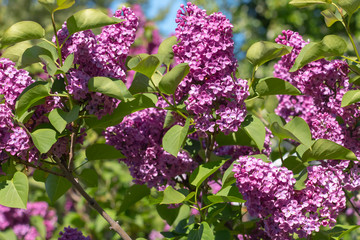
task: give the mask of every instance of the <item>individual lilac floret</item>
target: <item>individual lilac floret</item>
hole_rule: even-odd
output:
[[[234,43],[232,39],[232,26],[229,20],[221,13],[214,13],[208,16],[205,10],[200,9],[191,3],[187,3],[187,6],[181,5],[181,9],[178,11],[176,21],[178,25],[176,29],[176,36],[179,43],[173,47],[175,58],[178,63],[188,63],[190,67],[190,72],[180,84],[175,94],[177,101],[184,101],[187,106],[187,110],[194,115],[195,123],[195,127],[203,132],[214,132],[220,130],[226,134],[237,131],[239,126],[246,116],[246,111],[244,101],[248,95],[248,90],[247,81],[240,79],[236,79],[235,74],[237,63],[233,53]]]
[[[131,114],[125,117],[123,121],[118,125],[112,127],[108,127],[105,132],[106,143],[112,145],[123,153],[127,157],[124,159],[119,159],[128,165],[135,182],[139,184],[146,184],[150,187],[156,187],[161,190],[166,185],[175,185],[173,178],[186,172],[193,170],[196,166],[195,162],[191,159],[188,153],[184,151],[180,151],[177,158],[165,151],[161,146],[163,137],[167,130],[162,128],[165,119],[166,111],[152,108],[148,108]]]
[[[34,202],[27,204],[27,209],[21,209],[11,208],[0,205],[0,230],[3,231],[9,229],[13,230],[18,239],[34,240],[40,236],[36,229],[36,227],[31,225],[30,220],[32,216],[39,216],[43,218],[44,223],[46,230],[46,239],[50,239],[55,228],[55,224],[57,223],[57,217],[55,211],[48,208],[48,204],[45,202]]]
[[[58,240],[91,240],[89,236],[87,237],[84,236],[82,232],[77,230],[77,228],[72,228],[69,226],[67,227],[65,227],[64,230],[59,233],[60,234],[60,238],[59,236]]]

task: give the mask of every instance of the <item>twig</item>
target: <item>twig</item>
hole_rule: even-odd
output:
[[[75,180],[73,176],[61,161],[60,159],[54,156],[54,158],[57,163],[63,171],[64,175],[65,173],[65,178],[67,178],[72,184],[77,191],[87,200],[91,207],[95,209],[110,225],[110,229],[114,230],[115,231],[125,240],[131,240],[131,239],[127,233],[122,229],[118,222],[113,220],[105,211],[93,198],[89,196],[79,183]]]
[[[20,159],[15,159],[15,161],[19,163],[27,166],[30,167],[41,170],[48,173],[58,176],[65,177],[63,174],[56,172],[53,171],[42,167],[40,166],[38,166],[29,162],[24,161]]]

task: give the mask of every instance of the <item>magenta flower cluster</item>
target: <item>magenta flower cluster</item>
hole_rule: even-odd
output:
[[[185,101],[186,108],[194,117],[195,123],[195,127],[202,132],[210,132],[221,131],[227,134],[231,132],[236,132],[246,115],[246,111],[244,101],[248,95],[248,90],[247,81],[235,77],[237,62],[233,53],[234,43],[232,39],[232,26],[229,20],[221,13],[214,13],[208,16],[205,11],[190,3],[185,6],[181,5],[181,10],[178,10],[176,21],[178,25],[176,29],[176,36],[179,43],[173,47],[175,58],[178,63],[188,63],[190,67],[190,72],[179,85],[176,94],[176,101]]]
[[[192,160],[187,152],[181,150],[176,158],[165,151],[161,146],[163,137],[167,130],[162,128],[165,120],[166,111],[153,108],[149,108],[131,114],[125,117],[121,123],[115,126],[107,128],[105,132],[106,143],[113,146],[124,154],[127,158],[119,160],[127,164],[135,183],[140,184],[146,184],[150,187],[155,187],[162,190],[167,185],[175,185],[174,178],[179,175],[191,171],[196,167],[196,163]]]
[[[56,214],[54,210],[49,209],[47,202],[33,202],[27,204],[27,209],[21,209],[11,208],[0,205],[0,232],[8,229],[12,229],[15,234],[19,239],[30,240],[34,240],[40,236],[35,226],[32,226],[30,222],[31,217],[40,216],[43,220],[44,225],[46,229],[46,239],[50,239],[52,235],[55,228],[55,224],[57,223],[57,218]]]
[[[91,238],[89,237],[85,237],[82,232],[77,230],[76,228],[72,228],[69,226],[67,227],[65,227],[64,230],[59,233],[60,234],[60,238],[59,236],[58,240],[91,240]]]
[[[126,69],[125,62],[130,50],[130,46],[134,42],[138,25],[138,19],[133,12],[129,8],[123,7],[122,9],[115,12],[114,17],[126,20],[120,23],[104,27],[99,35],[95,35],[91,30],[82,31],[74,34],[67,39],[62,50],[62,55],[64,59],[70,54],[74,54],[74,63],[78,67],[75,69],[71,69],[66,76],[68,80],[69,84],[66,88],[70,94],[74,95],[74,99],[82,103],[87,103],[86,107],[90,114],[93,114],[100,118],[105,115],[111,113],[116,107],[120,100],[109,97],[99,93],[93,93],[88,91],[88,82],[91,77],[99,76],[110,77],[123,80],[126,83]],[[60,44],[62,44],[68,36],[68,31],[65,22],[63,26],[58,32]]]
[[[346,206],[346,200],[345,195],[342,189],[342,177],[338,173],[338,166],[331,167],[313,166],[308,168],[308,177],[305,183],[305,188],[301,190],[295,190],[294,187],[296,181],[293,177],[293,173],[284,167],[277,167],[270,163],[266,163],[257,158],[244,156],[239,158],[234,166],[234,175],[237,181],[237,185],[244,198],[247,202],[245,204],[250,215],[261,219],[262,229],[270,239],[293,239],[294,232],[300,237],[310,236],[313,231],[319,232],[320,226],[328,226],[333,227],[336,222],[336,218],[339,214]]]
[[[349,70],[346,62],[338,60],[329,61],[322,59],[312,62],[295,72],[289,72],[296,58],[301,50],[308,42],[304,41],[298,33],[287,30],[275,40],[278,43],[293,47],[292,52],[283,56],[279,62],[275,65],[274,76],[285,80],[289,82],[299,89],[305,95],[299,96],[280,96],[276,113],[283,117],[288,121],[291,117],[298,116],[302,117],[309,125],[314,139],[322,138],[330,140],[342,145],[354,151],[360,157],[359,128],[357,120],[360,116],[359,104],[354,104],[344,108],[341,107],[341,100],[344,94],[353,87],[349,82],[348,76]],[[340,116],[342,122],[337,121]]]

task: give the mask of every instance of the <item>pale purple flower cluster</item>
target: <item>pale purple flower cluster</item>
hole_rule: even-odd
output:
[[[50,239],[55,228],[55,224],[57,223],[57,218],[56,214],[54,210],[50,210],[46,202],[33,202],[27,204],[27,209],[21,209],[11,208],[0,205],[0,231],[12,229],[18,238],[19,239],[30,240],[34,240],[40,236],[35,226],[32,226],[30,222],[31,217],[35,216],[39,216],[43,218],[43,222],[46,229],[46,239]]]
[[[58,240],[91,240],[91,238],[89,236],[87,237],[84,236],[82,232],[77,230],[77,228],[72,228],[69,226],[67,227],[65,227],[64,230],[59,233],[60,234],[60,238],[59,236]]]
[[[195,123],[195,127],[202,132],[214,132],[219,130],[227,134],[231,132],[237,131],[246,115],[246,111],[244,101],[248,95],[248,90],[247,81],[240,79],[236,79],[235,74],[237,63],[233,53],[234,43],[232,39],[232,26],[229,20],[221,13],[214,13],[208,16],[205,10],[201,10],[195,5],[189,2],[187,6],[181,5],[181,10],[178,10],[176,21],[178,25],[176,29],[176,36],[179,43],[173,47],[175,58],[178,63],[188,63],[190,67],[190,72],[179,85],[175,94],[177,101],[184,101],[187,106],[187,110],[194,115]]]
[[[128,165],[132,176],[137,184],[146,184],[150,187],[156,187],[161,190],[166,185],[175,185],[173,178],[184,173],[192,170],[196,167],[196,163],[192,160],[187,152],[181,150],[176,158],[165,151],[161,146],[163,137],[167,130],[162,128],[165,119],[166,111],[152,108],[148,108],[131,114],[125,117],[123,121],[118,125],[112,127],[108,127],[105,132],[106,143],[112,145],[126,156],[126,159],[119,159]]]
[[[119,102],[119,100],[97,93],[88,92],[88,82],[91,77],[99,76],[110,77],[123,80],[126,83],[126,70],[125,61],[130,51],[130,47],[133,43],[135,39],[138,23],[138,19],[135,15],[129,8],[123,7],[122,9],[115,12],[114,17],[126,20],[120,23],[104,27],[99,35],[95,35],[91,30],[88,30],[76,33],[69,37],[62,48],[62,55],[64,59],[70,54],[74,53],[74,62],[78,68],[71,69],[67,75],[69,84],[66,88],[70,94],[74,95],[74,99],[82,103],[87,102],[87,109],[91,115],[93,114],[100,118],[105,115],[111,113],[116,107]],[[58,32],[59,40],[62,44],[68,36],[68,31],[65,22],[63,26]]]
[[[252,157],[240,157],[234,167],[234,175],[237,180],[237,185],[244,198],[247,202],[245,204],[250,215],[260,218],[262,222],[263,230],[270,239],[292,239],[294,232],[300,237],[310,236],[313,231],[319,231],[320,226],[328,226],[333,227],[336,222],[336,218],[339,214],[346,206],[346,200],[345,195],[342,189],[342,180],[345,176],[337,174],[342,168],[338,166],[327,167],[319,166],[313,166],[308,168],[308,178],[305,184],[305,188],[301,190],[294,190],[294,185],[296,181],[293,177],[293,173],[284,167],[277,167],[270,163],[266,163],[259,159]]]

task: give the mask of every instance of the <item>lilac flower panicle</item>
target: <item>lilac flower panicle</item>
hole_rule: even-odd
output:
[[[301,238],[311,235],[313,231],[318,232],[321,226],[326,226],[333,227],[340,212],[345,209],[346,203],[345,194],[342,189],[342,181],[345,176],[339,174],[342,168],[336,165],[331,167],[315,166],[308,168],[308,177],[305,183],[306,187],[302,190],[294,190],[294,186],[296,181],[293,177],[293,173],[284,167],[277,167],[270,163],[266,163],[259,159],[252,157],[243,156],[238,159],[233,169],[237,185],[244,198],[247,202],[245,204],[250,215],[260,218],[263,230],[270,239],[292,239],[294,232]]]
[[[234,78],[235,74],[237,63],[233,53],[234,43],[232,39],[232,26],[229,20],[221,13],[214,13],[208,16],[205,10],[201,10],[195,5],[189,2],[178,11],[176,21],[178,25],[176,29],[176,36],[179,43],[173,47],[174,55],[177,63],[188,63],[190,67],[190,72],[179,85],[175,94],[177,101],[185,101],[188,111],[194,116],[196,128],[204,132],[214,132],[218,129],[226,134],[237,131],[239,126],[246,116],[246,111],[244,101],[248,95],[248,90],[247,81]]]
[[[65,59],[70,53],[74,54],[74,62],[77,66],[77,69],[72,69],[68,72],[67,77],[69,84],[66,88],[70,94],[74,95],[74,99],[82,103],[87,103],[86,110],[100,118],[107,114],[111,114],[113,110],[117,107],[119,100],[102,94],[88,91],[88,82],[91,77],[100,76],[115,78],[126,82],[126,70],[125,61],[130,51],[130,47],[135,39],[138,23],[138,19],[133,12],[128,8],[125,7],[115,12],[114,17],[126,20],[120,23],[104,27],[99,35],[95,35],[91,30],[82,31],[74,34],[67,39],[62,50],[62,54]],[[68,37],[68,31],[65,22],[63,27],[57,32],[61,43]]]
[[[126,159],[119,159],[128,165],[132,176],[137,184],[146,184],[150,187],[156,187],[161,190],[166,185],[175,185],[173,178],[184,173],[192,170],[196,167],[196,163],[191,159],[188,153],[184,151],[180,151],[177,157],[175,157],[165,151],[161,146],[163,137],[166,131],[163,129],[163,125],[167,111],[149,108],[131,114],[125,117],[120,124],[106,129],[105,134],[106,143],[112,145],[126,156]]]
[[[85,237],[81,231],[77,230],[77,228],[72,228],[69,226],[67,227],[65,227],[64,230],[59,233],[60,234],[60,238],[59,236],[58,240],[90,240],[92,239],[88,236],[89,237]]]

